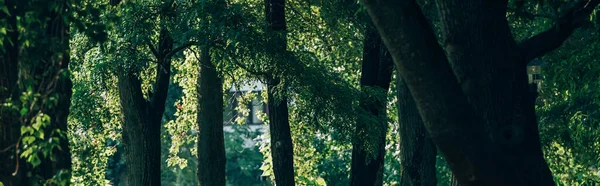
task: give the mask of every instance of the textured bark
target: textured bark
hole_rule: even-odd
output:
[[[482,116],[487,133],[495,147],[501,150],[520,176],[526,185],[553,185],[553,177],[544,160],[539,141],[539,135],[534,107],[534,95],[530,94],[527,82],[525,63],[511,34],[506,17],[506,2],[500,1],[491,1],[469,2],[450,0],[443,1],[439,0],[437,5],[441,14],[446,52],[455,74],[462,86],[463,92],[468,98],[471,104],[475,109],[475,114]]]
[[[272,162],[276,185],[287,186],[295,185],[294,176],[293,153],[293,145],[290,131],[288,107],[286,92],[285,87],[282,86],[277,74],[272,74],[272,78],[268,79],[267,89],[268,97],[268,111]],[[271,39],[280,46],[273,46],[282,57],[287,52],[286,48],[287,43],[286,36],[285,1],[286,0],[265,0],[265,16],[268,24],[268,29],[273,35]]]
[[[358,119],[356,124],[355,137],[353,141],[351,172],[351,185],[383,185],[383,170],[386,140],[385,140],[387,129],[386,107],[387,103],[387,93],[390,86],[393,63],[391,58],[383,45],[375,27],[371,23],[367,27],[364,41],[363,54],[363,59],[360,86],[366,89],[378,92],[378,94],[374,95],[365,92],[359,101],[360,106],[365,112],[367,119]],[[370,149],[366,147],[367,143],[377,143],[368,146],[374,147],[376,149]],[[375,141],[365,137],[366,136],[375,136]]]
[[[400,129],[401,149],[400,148],[401,157],[400,161],[401,167],[401,186],[433,186],[437,185],[436,172],[436,158],[437,150],[426,130],[413,98],[401,74],[397,73],[396,85],[398,102],[398,112]]]
[[[215,66],[211,63],[209,49],[208,45],[201,47],[200,62],[200,67],[198,79],[198,111],[197,115],[198,129],[198,170],[197,174],[199,186],[214,186],[225,185],[225,162],[226,164],[225,154],[223,128],[223,102],[222,81],[217,72]]]
[[[524,65],[534,56],[538,56],[559,46],[587,14],[600,2],[591,0],[581,0],[557,23],[567,28],[544,32],[518,46],[512,37],[506,18],[507,1],[483,1],[437,0],[444,40],[445,54],[435,40],[436,39],[415,1],[369,0],[362,0],[392,55],[414,98],[425,125],[435,143],[448,162],[458,182],[462,185],[554,185],[552,176],[545,162],[541,151],[534,107],[535,93],[529,92]],[[548,45],[539,48],[541,42]]]
[[[126,184],[133,186],[155,186],[161,184],[160,179],[161,166],[160,151],[160,136],[161,120],[163,115],[168,89],[170,74],[171,58],[173,41],[166,29],[162,29],[160,33],[158,52],[156,57],[158,62],[155,80],[153,88],[154,91],[149,100],[145,100],[141,88],[141,83],[135,73],[132,69],[122,69],[118,76],[118,85],[123,122],[123,143],[125,147],[126,169],[125,174],[127,175]]]
[[[432,139],[449,163],[451,168],[462,181],[475,184],[490,185],[520,185],[520,181],[514,170],[498,149],[491,146],[491,142],[484,133],[483,118],[473,114],[474,110],[463,93],[458,82],[451,69],[442,49],[438,44],[432,29],[428,24],[419,7],[415,1],[371,0],[362,0],[384,41],[415,100],[417,107],[425,125]],[[488,167],[495,167],[493,170]]]

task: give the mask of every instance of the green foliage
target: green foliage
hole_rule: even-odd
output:
[[[540,123],[541,139],[549,165],[556,177],[558,183],[564,185],[580,185],[600,182],[600,175],[598,171],[600,164],[600,132],[599,128],[600,122],[597,118],[600,116],[599,107],[600,95],[597,88],[600,84],[600,68],[597,67],[600,62],[595,56],[600,55],[597,51],[600,47],[600,36],[596,33],[589,30],[582,30],[577,32],[558,50],[542,58],[550,64],[543,69],[544,79],[537,110],[540,117]]]

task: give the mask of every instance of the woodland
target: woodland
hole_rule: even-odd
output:
[[[448,186],[600,186],[600,5],[600,0],[103,0],[0,0],[0,186],[55,185],[87,186],[92,185],[155,186],[197,185],[202,186],[257,185]]]

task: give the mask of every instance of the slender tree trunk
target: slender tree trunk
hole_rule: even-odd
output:
[[[197,174],[198,178],[198,182],[200,186],[214,186],[225,185],[225,162],[226,164],[225,154],[223,128],[223,98],[222,81],[215,67],[210,60],[209,46],[204,46],[200,47],[201,52],[200,57],[200,67],[198,79],[198,113],[197,118],[198,126],[198,170]]]
[[[269,77],[267,86],[268,100],[268,110],[270,138],[273,167],[276,185],[287,186],[295,185],[294,176],[293,153],[293,146],[290,129],[288,108],[287,101],[286,88],[282,86],[278,74],[272,74],[272,77]],[[285,56],[287,43],[286,34],[285,0],[265,0],[265,14],[269,29],[273,36],[271,38],[278,46],[274,46],[281,56]]]
[[[385,140],[387,129],[387,117],[386,113],[387,93],[390,86],[391,78],[393,67],[393,62],[382,44],[380,37],[376,29],[372,24],[368,24],[366,31],[363,50],[363,58],[361,79],[360,83],[364,93],[360,100],[360,106],[366,113],[361,113],[356,125],[355,138],[353,144],[351,174],[351,185],[383,185],[383,170],[386,141]],[[374,140],[366,136],[373,136]],[[374,94],[370,91],[376,92]]]
[[[396,73],[396,83],[398,103],[398,112],[400,129],[401,153],[401,158],[400,162],[401,166],[401,186],[433,186],[437,185],[436,172],[436,158],[437,150],[425,128],[416,106],[413,98],[403,78],[400,73]]]
[[[149,100],[144,99],[140,81],[132,69],[122,69],[122,72],[118,74],[118,85],[123,122],[123,143],[125,147],[126,169],[126,173],[127,177],[126,184],[132,186],[153,186],[160,185],[161,160],[160,151],[160,138],[161,120],[165,109],[165,105],[169,82],[171,61],[170,57],[172,49],[173,41],[164,27],[160,32],[160,37],[157,57],[158,61],[156,76],[153,88],[154,91]]]

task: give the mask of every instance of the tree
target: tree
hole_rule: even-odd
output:
[[[211,60],[210,53],[209,39],[205,39],[205,43],[200,47],[199,68],[199,72],[197,84],[198,98],[198,109],[197,113],[198,131],[198,170],[197,175],[200,186],[225,185],[225,165],[226,161],[223,131],[223,84],[216,67]],[[203,15],[204,13],[202,28],[209,29],[206,2],[203,2]],[[224,7],[224,1],[220,1],[216,5]],[[207,34],[205,37],[208,38]]]
[[[367,24],[363,47],[363,59],[360,84],[363,92],[360,99],[359,117],[356,123],[355,140],[353,140],[352,160],[351,185],[383,185],[383,169],[385,150],[387,126],[387,117],[386,113],[387,99],[387,94],[392,77],[393,65],[391,57],[387,54],[375,27],[371,24]]]
[[[458,181],[465,185],[554,185],[553,178],[541,153],[537,121],[534,109],[535,97],[528,87],[525,66],[530,60],[556,48],[573,32],[600,2],[588,0],[578,1],[552,28],[518,44],[513,37],[506,18],[507,1],[467,1],[437,0],[442,25],[443,47],[439,45],[433,32],[415,1],[385,1],[363,0],[364,4],[384,41],[414,98],[424,123],[432,139],[448,162]]]
[[[0,6],[3,10],[0,16],[2,27],[0,59],[1,70],[0,81],[0,135],[3,139],[0,145],[0,156],[2,167],[0,173],[0,181],[6,185],[16,185],[67,184],[70,179],[71,157],[66,135],[72,84],[68,73],[69,57],[69,14],[71,10],[71,1],[18,1],[6,0]],[[34,4],[39,6],[44,8],[34,8]],[[31,11],[38,14],[27,14]]]
[[[156,69],[153,80],[152,88],[145,97],[142,91],[142,84],[138,75],[140,73],[136,65],[122,65],[117,71],[119,95],[123,120],[122,123],[123,132],[122,137],[125,148],[126,172],[127,179],[126,184],[131,185],[160,185],[161,161],[160,134],[162,117],[165,109],[165,104],[167,96],[171,69],[171,59],[174,54],[190,46],[192,43],[186,43],[174,48],[174,41],[171,34],[166,26],[168,20],[170,11],[173,11],[174,1],[168,1],[160,4],[162,8],[160,14],[160,22],[158,38],[158,43],[156,46],[148,42],[147,45],[155,59]],[[135,48],[138,46],[128,46],[127,47]],[[126,58],[131,56],[123,56]]]
[[[293,153],[293,146],[290,129],[288,111],[288,100],[285,91],[285,87],[276,71],[271,71],[272,76],[267,78],[268,109],[271,149],[273,164],[273,169],[275,177],[275,183],[278,185],[295,185],[294,178]],[[278,55],[285,56],[287,42],[286,37],[285,0],[265,0],[265,15],[268,26],[268,32],[272,33],[271,43],[275,43],[274,50],[277,50]],[[274,60],[278,60],[276,57]]]
[[[437,185],[436,176],[436,155],[437,150],[435,146],[428,135],[413,98],[401,74],[396,73],[396,87],[398,102],[398,120],[400,127],[400,150],[401,156],[400,160],[401,170],[401,180],[400,185],[405,186],[418,185],[427,186],[433,186]]]

